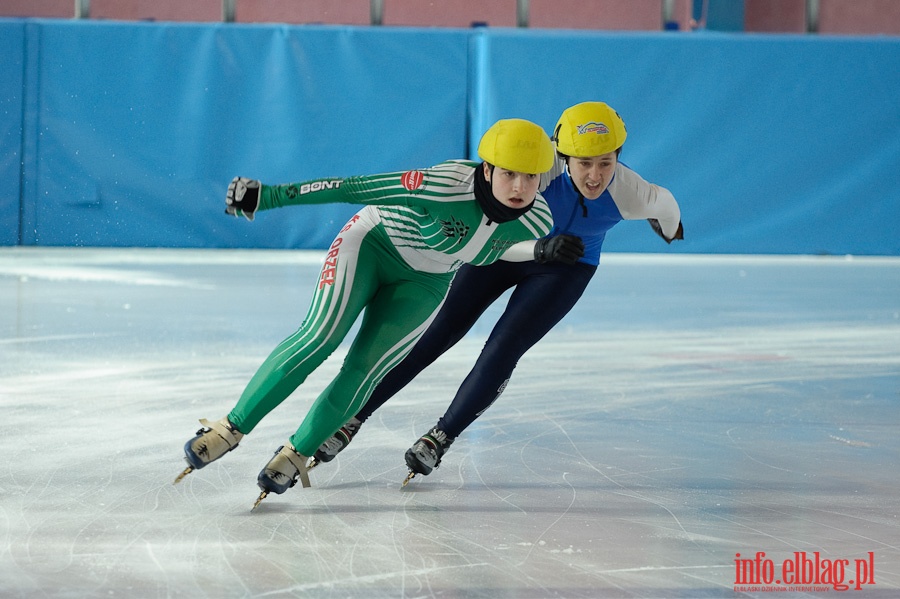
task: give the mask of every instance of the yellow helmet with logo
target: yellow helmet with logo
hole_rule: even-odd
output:
[[[617,150],[624,144],[627,134],[624,122],[616,111],[603,102],[584,102],[567,108],[562,114],[555,128],[553,139],[556,143],[557,151],[567,156],[586,158],[605,154]]]
[[[552,144],[547,134],[538,124],[522,119],[503,119],[493,124],[481,138],[478,148],[478,156],[487,163],[512,171],[533,174],[539,174],[549,171],[553,164],[555,155]]]

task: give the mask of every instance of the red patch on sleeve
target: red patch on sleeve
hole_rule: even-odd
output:
[[[410,191],[413,191],[421,187],[424,178],[422,173],[418,171],[406,171],[401,178],[401,182],[404,188]]]

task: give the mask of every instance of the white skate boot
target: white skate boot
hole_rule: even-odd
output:
[[[276,450],[275,454],[261,471],[258,476],[258,486],[262,491],[252,509],[256,508],[265,497],[270,493],[282,494],[288,489],[294,486],[299,478],[303,487],[307,488],[311,486],[308,477],[308,469],[306,465],[308,458],[297,452],[291,444],[288,443]]]
[[[205,427],[198,430],[194,438],[190,439],[184,446],[185,458],[188,466],[175,480],[173,484],[177,483],[194,470],[199,469],[218,459],[228,452],[236,448],[244,435],[238,431],[230,421],[225,417],[216,422],[211,422],[205,419],[199,421]]]

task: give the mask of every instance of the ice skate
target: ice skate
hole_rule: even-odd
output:
[[[310,470],[322,462],[328,462],[332,460],[349,445],[363,423],[354,417],[347,422],[321,445],[309,461],[308,470]]]
[[[416,474],[429,475],[435,467],[439,466],[442,457],[455,439],[448,437],[444,431],[434,427],[417,441],[405,454],[405,461],[410,470],[402,484],[404,488]]]
[[[218,459],[228,452],[236,448],[243,436],[226,417],[216,422],[211,422],[205,419],[199,421],[204,427],[197,431],[195,436],[184,445],[185,459],[188,466],[175,480],[173,484],[177,483],[194,470],[199,469]]]
[[[292,445],[289,443],[276,450],[275,454],[261,471],[258,476],[258,486],[262,491],[252,509],[256,508],[265,497],[270,493],[282,494],[288,489],[294,486],[299,478],[304,488],[311,487],[307,473],[308,469],[306,465],[308,458],[297,452]]]

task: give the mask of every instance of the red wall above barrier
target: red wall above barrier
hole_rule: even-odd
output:
[[[371,13],[370,0],[305,0],[301,2],[286,2],[282,0],[240,0],[235,7],[235,22],[260,22],[298,24],[317,23],[359,25],[368,25],[371,21]]]

